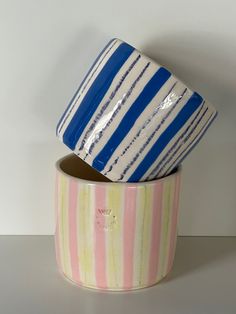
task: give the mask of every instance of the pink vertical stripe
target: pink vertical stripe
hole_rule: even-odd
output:
[[[105,231],[103,226],[105,225],[105,217],[103,213],[107,208],[106,207],[106,190],[105,186],[98,186],[100,185],[96,186],[95,196],[96,200],[95,202],[96,206],[95,211],[95,270],[97,286],[99,288],[106,288],[107,286],[106,273],[106,242]]]
[[[135,233],[136,215],[136,199],[137,187],[126,187],[125,190],[125,204],[123,220],[123,250],[124,248],[123,255],[123,267],[124,271],[123,276],[123,288],[127,289],[132,288],[133,284],[133,280],[134,250]]]
[[[171,233],[170,238],[169,255],[167,268],[167,272],[169,272],[171,269],[173,263],[175,248],[177,233],[176,235],[177,225],[178,215],[179,199],[180,181],[180,174],[178,173],[175,180],[174,205],[173,203],[174,208],[173,209],[172,218]]]
[[[59,209],[59,204],[58,200],[59,196],[59,175],[57,171],[56,174],[56,178],[55,195],[55,216],[56,220],[55,233],[55,243],[56,259],[58,266],[61,267],[60,254],[59,237],[59,229],[58,231],[59,225],[59,216],[60,218]]]
[[[156,282],[156,279],[159,265],[158,264],[159,260],[160,248],[161,228],[162,210],[162,203],[163,183],[161,182],[157,183],[157,184],[154,189],[153,202],[152,220],[151,233],[151,247],[149,265],[149,283],[147,284],[152,284]]]
[[[70,180],[69,183],[69,237],[70,255],[72,275],[72,279],[77,282],[81,281],[80,280],[79,268],[79,264],[77,248],[77,213],[76,215],[77,209],[77,204],[78,186],[77,182],[74,180]]]

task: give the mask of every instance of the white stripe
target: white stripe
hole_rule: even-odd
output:
[[[139,158],[139,161],[135,169],[132,169],[131,175],[146,156],[149,151],[161,135],[166,129],[175,119],[178,114],[188,101],[192,95],[194,93],[188,89],[187,90],[183,96],[178,102],[176,106],[171,113],[167,118],[162,124],[158,131],[156,133],[150,144],[145,150],[142,155],[143,157],[141,161]],[[179,86],[178,85],[178,90],[174,92],[177,100],[186,88],[181,82]],[[146,180],[148,175],[154,167],[154,163],[155,165],[157,164],[156,160],[155,160],[148,170],[143,176],[140,181]],[[168,109],[171,110],[171,107]],[[160,121],[159,123],[162,121],[158,120]],[[163,118],[165,117],[164,115]]]
[[[72,119],[79,106],[84,98],[89,89],[97,77],[108,60],[114,52],[122,43],[122,41],[118,40],[117,39],[115,45],[113,41],[111,43],[104,52],[92,69],[90,74],[87,78],[82,86],[79,90],[74,100],[69,108],[68,107],[67,113],[71,110],[67,118],[67,114],[65,114],[65,116],[63,120],[62,120],[58,129],[61,130],[58,135],[61,140],[62,140],[64,132]],[[98,64],[100,64],[93,75],[92,80],[91,78],[91,74]],[[106,57],[104,58],[102,62],[101,61],[104,56],[107,53]],[[113,45],[111,49],[109,48]],[[108,53],[106,52],[110,49]],[[61,128],[62,124],[64,126]],[[82,95],[81,91],[83,91]]]
[[[209,117],[208,110],[205,114],[195,130],[192,134],[189,140],[185,144],[184,141],[185,137],[196,127],[196,124],[204,112],[207,107],[205,103],[204,103],[198,108],[199,109],[192,114],[192,115],[180,130],[175,135],[162,152],[158,159],[155,162],[155,166],[153,163],[152,168],[153,169],[161,162],[162,158],[166,156],[167,153],[175,143],[176,143],[183,133],[187,132],[185,136],[181,138],[181,139],[161,165],[162,166],[158,169],[158,173],[164,164],[172,155],[175,150],[180,146],[181,146],[180,150],[178,150],[176,157],[181,154],[181,153],[192,140],[191,140],[196,134],[196,132],[199,132],[199,128],[202,128],[203,125]],[[167,170],[170,164],[169,164],[157,175],[159,176],[157,177],[162,176],[163,171]],[[150,179],[151,179],[155,178],[157,174],[156,173],[152,175],[151,174]],[[193,121],[193,125],[189,126]],[[199,111],[201,107],[201,110],[199,114],[198,113]],[[195,116],[196,118],[194,122],[194,120]],[[187,130],[188,126],[189,128],[188,130]],[[174,158],[171,162],[173,162]],[[148,171],[150,174],[152,173]]]
[[[136,85],[132,92],[121,108],[112,122],[107,128],[99,142],[95,146],[91,156],[86,159],[87,162],[92,163],[94,159],[99,152],[105,145],[111,136],[117,128],[120,122],[129,109],[132,104],[136,99],[143,89],[146,84],[151,78],[158,69],[158,66],[153,63],[149,65],[147,69]],[[105,122],[107,122],[116,109],[120,104],[122,100],[126,95],[130,88],[132,84],[137,78],[147,64],[146,58],[141,57],[134,70],[129,73],[129,84],[123,84],[120,89],[116,96],[110,104],[109,108],[107,110],[103,115],[102,119]],[[116,85],[125,70],[126,70],[128,66],[127,63],[122,71],[119,71],[119,77],[115,83]],[[114,84],[112,82],[112,87],[110,88],[103,101],[106,100],[110,93],[114,88]],[[85,148],[84,152],[80,152],[79,156],[83,158],[83,154],[85,154]],[[135,57],[139,53],[135,50]],[[101,125],[99,125],[98,129],[101,130]],[[89,148],[89,145],[86,147]],[[96,135],[96,133],[93,134]]]
[[[169,171],[167,172],[169,173],[177,166],[179,158],[177,158],[177,155],[181,156],[181,154],[190,143],[192,143],[191,144],[188,149],[185,153],[191,149],[194,144],[199,138],[199,137],[204,131],[211,122],[214,117],[209,121],[205,127],[204,126],[204,125],[209,118],[215,111],[215,109],[210,104],[205,102],[202,111],[196,120],[197,122],[201,115],[208,106],[208,109],[201,121],[196,128],[189,138],[186,143],[182,144],[182,146],[178,152],[174,157],[164,168],[160,173],[158,176],[163,176],[168,168],[173,163]],[[173,144],[184,130],[182,129],[181,128],[181,132],[178,133],[175,139],[173,139]],[[187,133],[186,136],[190,133],[193,128],[194,128],[195,124],[193,124],[193,125]],[[192,142],[192,140],[196,135],[196,139]],[[173,151],[179,147],[179,143],[174,150]],[[171,145],[170,143],[170,146],[168,145],[170,149]],[[170,156],[166,159],[170,158],[171,154]],[[183,139],[184,140],[185,136]],[[174,163],[172,162],[175,161]]]
[[[116,109],[120,102],[121,97],[125,95],[128,89],[126,80],[130,82],[133,78],[137,76],[136,71],[140,68],[142,63],[141,58],[139,60],[130,72],[112,100],[107,107],[100,118],[97,122],[95,127],[87,139],[83,151],[78,151],[82,143],[83,139],[91,124],[100,112],[102,107],[109,99],[112,93],[116,87],[119,83],[122,77],[128,69],[138,56],[140,54],[136,51],[134,51],[125,62],[114,78],[110,86],[102,100],[97,109],[94,113],[90,120],[91,121],[86,127],[80,137],[76,145],[75,149],[75,153],[82,158],[84,158],[92,143],[96,140],[96,136],[105,126]],[[94,147],[93,156],[96,156],[96,147]],[[102,147],[102,138],[99,143],[98,147]],[[116,120],[122,112],[122,109],[118,115],[117,113]],[[115,122],[114,120],[111,124],[111,127]],[[108,130],[111,128],[106,128]]]
[[[172,107],[167,107],[166,103],[164,103],[165,108],[161,109],[148,125],[141,133],[140,136],[133,146],[122,156],[109,174],[114,174],[113,180],[118,180],[120,176],[115,178],[116,173],[122,173],[128,164],[133,160],[137,153],[157,127],[160,122],[171,108]],[[176,80],[172,75],[170,78],[153,99],[151,102],[138,119],[133,127],[122,142],[122,147],[121,149],[121,144],[112,156],[112,161],[121,154],[123,149],[127,144],[131,142],[134,136],[142,126],[144,122],[148,120],[156,109],[158,105],[160,105],[163,99],[170,89]],[[175,117],[185,102],[189,97],[189,93],[186,93],[177,105],[170,116],[166,120],[160,127],[158,130],[137,159],[123,177],[122,181],[127,181],[130,176],[134,171],[146,155],[152,146],[166,127]],[[175,87],[171,93],[172,99],[171,103],[176,102],[178,98],[184,91],[185,87],[182,83],[178,83]],[[106,169],[109,169],[110,161],[107,165]],[[170,103],[170,99],[168,98],[168,99]]]
[[[103,172],[109,170],[110,166],[118,156],[122,156],[121,155],[125,147],[127,147],[137,133],[142,127],[145,122],[151,117],[153,113],[161,103],[163,99],[166,95],[175,81],[174,77],[171,76],[170,78],[163,86],[148,105],[136,121],[134,125],[112,155],[105,168]],[[139,137],[136,141],[127,151],[124,156],[120,157],[116,165],[114,165],[112,170],[109,174],[114,175],[113,180],[119,180],[120,174],[130,162],[136,154],[146,141],[149,135],[150,135],[157,125],[157,118],[161,117],[166,111],[161,109],[158,113],[141,133]],[[135,166],[135,162],[130,170],[126,173],[125,177],[129,177],[133,167]],[[141,155],[136,162],[140,161]]]
[[[188,119],[188,120],[180,130],[175,135],[168,144],[163,150],[156,160],[153,163],[141,179],[141,181],[148,178],[148,180],[150,180],[156,177],[156,175],[151,175],[151,173],[160,162],[164,156],[165,156],[168,151],[175,143],[182,132],[184,132],[197,114],[198,110]],[[178,108],[175,115],[170,123],[166,124],[166,126],[167,128],[170,124],[176,117],[180,111],[184,106],[187,102],[189,98],[189,96],[186,100],[187,96],[186,95],[184,103],[179,107]],[[157,176],[160,177],[160,174]],[[176,149],[175,147],[174,151]]]

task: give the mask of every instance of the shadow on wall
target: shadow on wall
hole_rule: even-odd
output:
[[[140,50],[164,66],[168,68],[181,79],[187,82],[189,86],[201,93],[218,107],[227,99],[235,99],[236,93],[235,89],[236,73],[233,69],[236,69],[235,53],[236,51],[236,44],[232,43],[229,38],[216,38],[209,34],[191,34],[182,32],[179,34],[174,34],[162,37],[154,38],[150,42],[144,43]],[[39,90],[39,94],[38,101],[35,102],[35,113],[41,115],[43,120],[52,128],[52,121],[56,124],[60,116],[66,107],[79,85],[87,71],[100,51],[111,37],[95,29],[89,27],[79,31],[76,37],[71,40],[70,45],[65,47],[54,56],[56,60],[48,77],[45,78],[45,83]],[[229,101],[229,105],[233,106],[235,104]],[[223,110],[230,110],[226,108]]]
[[[224,108],[224,114],[230,113],[230,107],[234,107],[234,102],[236,95],[235,85],[236,77],[236,61],[235,57],[236,49],[236,44],[231,42],[230,38],[216,38],[209,34],[191,34],[183,32],[179,34],[174,34],[154,39],[140,47],[143,52],[164,66],[168,68],[191,87],[201,93],[220,110],[220,105],[227,102],[227,107]],[[77,36],[71,40],[70,44],[64,47],[62,42],[63,49],[55,51],[54,65],[45,80],[44,85],[39,88],[39,96],[34,105],[34,113],[40,115],[48,127],[52,128],[53,124],[56,124],[89,68],[100,51],[110,38],[105,34],[96,29],[87,28],[78,32]]]
[[[199,33],[181,32],[157,37],[145,43],[140,48],[145,54],[167,68],[190,87],[198,92],[215,106],[219,113],[218,117],[199,144],[185,160],[183,170],[183,185],[181,201],[180,222],[180,235],[235,235],[236,223],[236,204],[235,188],[236,184],[236,143],[235,139],[236,129],[236,109],[235,105],[236,93],[235,83],[236,79],[236,43],[232,42],[232,38],[218,36],[208,33]],[[222,220],[222,209],[228,214]]]
[[[143,44],[142,51],[162,65],[168,68],[178,77],[188,84],[192,88],[198,91],[211,101],[220,109],[219,105],[230,99],[235,99],[236,63],[235,55],[236,51],[236,45],[230,37],[219,37],[209,33],[196,33],[180,32],[154,38],[149,42]]]
[[[198,92],[214,104],[220,114],[200,143],[185,161],[183,170],[183,187],[180,226],[180,235],[218,235],[235,234],[236,226],[236,210],[232,211],[236,206],[236,195],[235,191],[236,181],[236,144],[235,140],[236,128],[236,109],[235,105],[236,93],[235,83],[236,79],[236,44],[228,37],[217,37],[209,33],[197,33],[181,32],[157,37],[144,43],[140,50],[170,70],[190,87]],[[110,38],[99,30],[88,27],[79,31],[76,38],[70,39],[69,44],[64,42],[55,55],[55,62],[39,91],[39,95],[34,104],[34,114],[40,118],[45,127],[50,130],[51,138],[55,139],[55,131],[57,123],[84,76],[99,52]],[[208,218],[204,220],[199,213],[200,209],[207,212]],[[222,221],[222,208],[230,214]]]
[[[88,28],[83,29],[78,32],[76,37],[71,40],[69,45],[67,41],[61,45],[61,50],[55,51],[54,65],[49,73],[48,77],[45,78],[44,85],[39,88],[39,95],[36,100],[34,106],[34,114],[40,116],[46,127],[50,129],[53,133],[52,136],[55,136],[56,126],[62,114],[66,108],[94,60],[110,38],[105,34],[96,29],[86,27]]]

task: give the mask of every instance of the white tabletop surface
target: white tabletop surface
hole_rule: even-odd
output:
[[[170,276],[155,287],[127,293],[118,292],[114,293],[102,292],[79,288],[64,280],[58,272],[55,264],[53,237],[49,236],[0,236],[0,243],[0,314],[7,314],[91,314],[119,314],[133,313],[139,314],[236,314],[236,238],[182,237],[178,239],[177,249],[173,271]]]

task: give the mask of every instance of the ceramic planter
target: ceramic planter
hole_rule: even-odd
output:
[[[131,182],[146,181],[165,176],[172,172],[175,167],[179,165],[201,138],[216,116],[216,111],[212,105],[204,100],[198,93],[194,92],[167,70],[130,45],[118,39],[113,39],[107,45],[96,60],[59,121],[57,128],[57,135],[73,152],[91,166],[114,182]]]
[[[115,183],[108,180],[73,154],[63,158],[57,162],[56,199],[56,229],[55,240],[58,268],[64,276],[76,284],[85,287],[108,290],[127,290],[143,288],[157,283],[170,272],[173,262],[175,250],[180,182],[180,169],[175,170],[172,174],[161,179],[148,182],[132,183]]]

